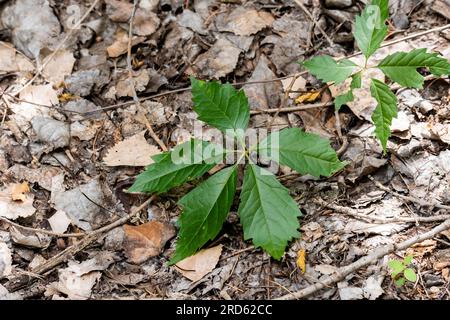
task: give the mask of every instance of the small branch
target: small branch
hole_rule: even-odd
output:
[[[421,206],[422,207],[432,207],[449,211],[450,210],[450,206],[441,204],[439,202],[432,200],[422,200],[414,197],[408,196],[403,195],[391,190],[388,188],[384,186],[373,178],[373,177],[369,175],[368,177],[375,185],[377,187],[382,190],[392,194],[406,201],[415,203]]]
[[[275,300],[280,300],[301,299],[313,294],[322,289],[343,280],[345,277],[361,268],[366,266],[389,254],[406,249],[417,243],[423,242],[425,240],[432,238],[441,232],[450,228],[450,219],[427,232],[409,239],[398,244],[392,244],[375,249],[369,254],[349,265],[340,268],[328,278],[320,283],[315,284],[307,287],[294,293],[285,295],[278,298]]]
[[[150,204],[157,196],[152,196],[127,215],[114,221],[113,222],[90,233],[80,241],[67,248],[43,263],[37,266],[30,271],[35,274],[41,275],[51,270],[88,246],[102,235],[107,232],[125,223]],[[19,276],[10,280],[5,286],[9,292],[14,292],[29,284],[35,279],[31,279],[27,276]]]
[[[295,112],[299,111],[325,107],[333,105],[333,103],[331,102],[324,102],[326,103],[321,103],[307,104],[294,107],[290,107],[274,109],[266,109],[254,110],[250,111],[251,116],[252,115],[264,113],[269,113],[267,114],[276,113],[274,114],[281,113]]]
[[[18,224],[3,217],[0,217],[0,220],[10,225],[20,229],[32,232],[44,234],[61,238],[78,237],[82,237],[88,235],[88,233],[66,233],[68,234],[54,232],[47,230],[43,229],[39,229],[23,226]]]
[[[292,89],[292,88],[299,76],[297,75],[298,76],[293,76],[291,81],[287,88],[286,87],[285,95],[284,93],[281,103],[280,101],[280,105],[275,114],[267,125],[267,129],[269,129],[272,125],[275,119],[278,115],[279,114],[281,109],[286,108],[287,103],[289,99],[289,95]]]
[[[319,24],[317,24],[313,16],[312,15],[304,5],[301,0],[294,0],[295,2],[300,8],[307,16],[311,21],[318,29],[322,34],[325,38],[331,47],[335,46],[334,45],[334,42],[330,39],[326,32],[321,28]]]
[[[132,91],[133,97],[134,102],[138,108],[138,112],[143,120],[145,125],[148,130],[150,135],[154,141],[158,144],[163,151],[167,151],[168,149],[161,139],[156,135],[150,122],[147,117],[146,113],[141,104],[141,100],[138,98],[133,80],[133,72],[131,56],[132,41],[133,33],[132,34],[133,28],[133,23],[137,7],[138,0],[134,0],[133,8],[132,13],[130,17],[129,28],[128,40],[127,53],[127,67],[129,76],[128,81]]]
[[[320,205],[326,207],[340,213],[355,217],[360,219],[373,221],[373,222],[385,224],[388,223],[404,223],[427,222],[425,223],[433,222],[442,221],[450,219],[450,215],[440,215],[425,217],[417,216],[419,217],[402,217],[386,218],[374,216],[370,216],[366,214],[360,213],[355,210],[351,208],[345,207],[330,203],[328,203],[321,199],[316,199],[312,201]]]
[[[41,74],[44,69],[48,64],[54,57],[67,41],[73,34],[81,25],[95,7],[100,0],[95,0],[85,13],[75,25],[66,35],[51,54],[47,57],[43,64],[38,68],[36,74],[22,87],[11,95],[16,96],[35,81]]]

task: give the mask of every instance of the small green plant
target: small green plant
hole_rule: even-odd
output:
[[[428,53],[426,49],[416,49],[409,52],[397,52],[384,58],[377,66],[369,66],[369,58],[376,52],[387,35],[388,29],[386,22],[389,17],[389,0],[372,0],[371,4],[364,9],[361,15],[356,17],[354,29],[354,36],[358,46],[366,58],[364,66],[360,66],[347,59],[336,62],[332,57],[325,55],[316,57],[302,63],[313,75],[325,82],[339,84],[351,78],[351,84],[348,92],[335,98],[335,109],[339,110],[341,106],[354,100],[353,90],[361,88],[363,72],[371,68],[379,68],[390,80],[408,88],[423,88],[424,78],[416,69],[426,68],[435,76],[450,75],[450,65],[447,60],[436,53]],[[375,126],[375,135],[380,141],[385,153],[387,142],[391,134],[390,128],[393,118],[397,118],[397,99],[395,95],[385,83],[376,79],[371,79],[370,93],[377,102],[377,106],[372,115],[372,120]]]
[[[238,212],[243,229],[245,240],[252,239],[255,247],[261,247],[277,260],[281,258],[289,241],[299,236],[299,217],[301,213],[297,204],[290,196],[288,190],[267,170],[257,165],[255,154],[261,158],[287,166],[302,174],[309,174],[317,177],[331,175],[346,165],[338,159],[335,150],[331,148],[329,141],[314,134],[306,133],[298,128],[289,128],[272,133],[255,145],[247,147],[245,143],[245,131],[248,126],[250,115],[248,99],[242,90],[238,91],[230,84],[223,85],[215,81],[207,82],[191,78],[194,111],[198,114],[198,119],[232,137],[241,146],[235,150],[226,150],[222,146],[205,141],[194,139],[177,146],[172,150],[153,157],[154,162],[141,173],[128,191],[132,192],[163,193],[188,181],[199,178],[225,159],[231,154],[236,156],[230,165],[211,176],[183,197],[179,202],[183,210],[178,221],[180,229],[175,252],[169,264],[173,264],[195,253],[204,245],[218,235],[234,201],[238,180],[237,166],[245,160],[246,164],[240,196]]]
[[[412,261],[413,257],[412,255],[408,255],[402,260],[404,261],[398,260],[389,260],[388,265],[391,269],[391,276],[395,284],[399,287],[403,286],[406,282],[406,280],[415,283],[417,279],[417,276],[415,272],[412,268],[408,268]]]

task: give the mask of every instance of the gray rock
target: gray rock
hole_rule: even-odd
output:
[[[341,9],[349,7],[353,5],[353,0],[325,0],[325,2],[324,4],[326,8],[333,9]]]
[[[46,143],[56,148],[60,148],[65,147],[69,145],[70,135],[69,128],[68,124],[51,118],[39,117],[34,117],[32,120],[32,127],[36,134],[38,141]]]
[[[87,70],[83,71],[78,71],[74,73],[65,80],[66,85],[69,92],[75,95],[81,96],[85,96],[89,95],[100,74],[100,70]]]
[[[29,57],[33,59],[39,56],[41,48],[50,47],[55,42],[61,31],[61,27],[58,20],[49,4],[49,0],[21,0],[13,2],[3,10],[1,17],[1,21],[5,27],[11,29],[13,42],[17,48]]]

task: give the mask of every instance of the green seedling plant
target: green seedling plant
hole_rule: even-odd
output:
[[[407,267],[411,264],[413,257],[412,255],[408,255],[402,260],[389,260],[388,265],[391,270],[391,276],[395,284],[399,287],[403,286],[407,281],[415,283],[417,280],[417,276],[414,269]]]
[[[245,240],[252,239],[254,246],[262,248],[274,258],[280,260],[289,241],[300,236],[299,229],[299,219],[301,212],[296,202],[291,197],[288,190],[276,179],[275,175],[259,165],[252,155],[257,154],[261,159],[272,160],[289,167],[301,174],[309,174],[316,177],[330,176],[344,167],[345,163],[340,161],[329,141],[317,135],[304,132],[299,128],[288,128],[272,133],[252,146],[246,147],[244,133],[248,126],[250,115],[250,107],[244,91],[235,89],[231,84],[221,84],[215,81],[207,82],[191,78],[193,109],[198,115],[198,119],[232,137],[239,143],[240,147],[235,150],[227,150],[217,144],[195,139],[176,146],[172,150],[153,157],[154,163],[148,166],[138,177],[128,191],[157,194],[164,193],[191,180],[200,178],[231,154],[235,154],[237,160],[225,167],[202,182],[178,201],[183,210],[177,224],[180,228],[175,252],[168,264],[174,264],[185,258],[194,254],[208,242],[218,235],[234,202],[238,183],[238,165],[245,163],[244,175],[240,195],[240,202],[237,210],[243,229]]]
[[[424,78],[417,70],[421,68],[426,68],[435,76],[450,75],[450,65],[448,61],[437,53],[430,53],[425,49],[416,49],[409,52],[397,52],[387,56],[377,65],[370,65],[370,58],[380,47],[389,32],[386,22],[389,17],[389,0],[372,0],[371,4],[365,7],[361,15],[356,17],[354,28],[354,37],[365,58],[364,66],[359,66],[350,60],[344,59],[337,62],[330,56],[324,55],[315,57],[302,63],[311,73],[324,82],[338,85],[351,78],[349,91],[336,97],[334,102],[336,110],[340,110],[341,106],[354,100],[353,90],[362,87],[362,79],[364,72],[371,68],[379,68],[387,78],[406,88],[423,88]],[[370,89],[371,95],[377,102],[377,106],[371,117],[375,127],[375,135],[379,140],[385,154],[388,139],[391,135],[390,127],[393,119],[397,117],[398,110],[396,97],[387,84],[376,79],[371,79]]]

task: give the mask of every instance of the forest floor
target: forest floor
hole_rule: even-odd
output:
[[[360,59],[352,33],[352,23],[366,1],[338,0],[262,0],[258,1],[222,0],[141,0],[136,7],[128,0],[0,0],[0,299],[273,299],[277,298],[338,299],[450,299],[450,229],[429,233],[450,217],[450,79],[428,77],[423,89],[400,89],[391,84],[399,101],[399,114],[393,125],[385,156],[373,133],[374,127],[370,116],[376,104],[364,88],[355,93],[356,100],[334,112],[333,100],[340,88],[328,88],[309,74],[297,63],[319,54]],[[191,74],[201,79],[227,81],[246,91],[252,110],[250,127],[275,130],[297,126],[328,139],[348,166],[328,179],[302,176],[282,167],[277,176],[302,208],[301,237],[290,243],[283,258],[278,262],[244,239],[235,203],[221,232],[190,270],[167,266],[176,247],[176,221],[181,213],[177,202],[196,182],[155,197],[125,192],[152,156],[194,136],[195,119],[188,82]],[[376,61],[391,53],[425,47],[450,59],[450,2],[446,0],[390,0],[389,42],[372,58]],[[391,277],[387,261],[413,255],[412,265],[418,280],[397,288]],[[412,245],[391,249],[409,239],[416,239]],[[201,134],[208,135],[210,128],[203,126]]]

